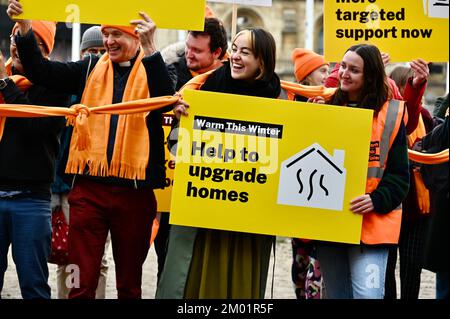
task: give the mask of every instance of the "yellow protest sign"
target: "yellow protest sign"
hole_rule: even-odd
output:
[[[326,60],[332,62],[341,61],[343,55],[350,46],[360,43],[370,43],[375,45],[383,52],[389,53],[391,57],[391,62],[407,62],[420,57],[429,62],[447,62],[449,49],[449,30],[448,25],[449,1],[430,0],[324,0],[324,55]]]
[[[155,194],[157,201],[157,208],[158,212],[170,212],[170,204],[172,192],[173,185],[173,181],[175,165],[175,157],[170,152],[167,146],[167,139],[169,135],[171,130],[171,126],[174,116],[172,112],[168,113],[163,113],[163,124],[165,143],[165,166],[166,174],[165,189],[155,189]]]
[[[365,193],[365,184],[367,171],[372,117],[372,111],[334,106],[197,91],[186,90],[184,97],[190,106],[188,118],[183,116],[179,130],[174,186],[172,194],[170,223],[181,225],[292,237],[351,243],[360,243],[362,216],[349,211],[350,200]]]
[[[75,22],[91,24],[107,24],[129,26],[130,20],[141,19],[138,12],[143,11],[149,15],[154,21],[158,28],[162,28],[186,30],[203,30],[204,24],[205,0],[172,0],[168,1],[152,0],[143,1],[135,0],[124,1],[118,0],[60,0],[56,1],[52,0],[42,0],[38,1],[28,0],[21,0],[24,12],[19,18],[24,19],[36,19],[63,22]]]

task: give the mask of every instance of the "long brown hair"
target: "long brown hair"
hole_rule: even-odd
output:
[[[392,95],[385,71],[383,62],[380,51],[376,46],[368,44],[358,44],[349,48],[346,52],[351,51],[356,53],[362,58],[364,63],[363,72],[364,84],[357,102],[357,107],[369,108],[375,110],[373,111],[378,112],[386,101],[392,97]],[[349,102],[347,93],[338,88],[333,100],[332,104],[337,105],[345,105]]]

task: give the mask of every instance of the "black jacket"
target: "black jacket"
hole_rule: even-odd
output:
[[[268,81],[261,81],[257,80],[251,84],[242,80],[236,80],[231,77],[230,61],[226,61],[223,66],[217,69],[210,75],[202,86],[200,90],[233,94],[271,98],[278,98],[281,91],[280,80],[278,76],[274,73],[273,77]]]
[[[54,179],[54,171],[55,159],[59,150],[59,143],[58,134],[64,126],[65,121],[64,117],[18,118],[7,118],[2,140],[0,142],[0,191],[24,191],[27,197],[50,199],[50,185]],[[32,85],[27,92],[23,92],[11,81],[1,92],[6,103],[11,104],[28,104],[48,106],[68,107],[68,96],[37,85]]]
[[[183,54],[178,61],[171,64],[170,66],[174,68],[175,70],[176,77],[176,81],[175,90],[177,91],[185,84],[190,80],[193,78],[193,77],[190,71],[187,66],[185,55],[186,54]]]
[[[449,266],[449,190],[449,162],[441,164],[429,165],[423,165],[421,171],[425,186],[429,189],[430,193],[431,215],[425,241],[425,253],[424,268],[434,272],[448,272]],[[444,123],[436,127],[422,139],[422,148],[428,153],[437,153],[449,147],[449,119],[447,115]]]
[[[98,61],[97,57],[74,62],[63,63],[44,60],[41,54],[31,31],[23,36],[16,36],[16,44],[27,76],[32,82],[69,94],[74,94],[81,97],[85,86],[88,73]],[[160,110],[151,112],[147,118],[147,124],[150,142],[150,153],[146,173],[146,179],[135,181],[121,178],[89,177],[98,181],[116,185],[135,187],[142,187],[163,188],[165,181],[164,133],[162,126],[162,113],[171,109],[166,107]],[[158,52],[149,57],[145,57],[142,61],[147,74],[148,85],[151,97],[170,95],[174,94],[172,83],[161,55]],[[113,103],[121,102],[124,85],[128,77],[129,70],[124,69],[119,71],[120,67],[114,63],[114,92]],[[111,116],[110,144],[114,144],[114,125],[115,117]]]

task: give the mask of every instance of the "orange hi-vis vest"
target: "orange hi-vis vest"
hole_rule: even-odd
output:
[[[384,104],[378,113],[374,114],[372,125],[372,129],[369,160],[366,187],[366,193],[370,193],[375,190],[380,182],[385,170],[389,151],[399,130],[405,110],[403,101],[395,100],[390,100]],[[401,204],[396,208],[387,214],[383,214],[372,212],[364,214],[362,227],[361,242],[367,244],[397,244],[399,239],[402,214],[402,209]]]

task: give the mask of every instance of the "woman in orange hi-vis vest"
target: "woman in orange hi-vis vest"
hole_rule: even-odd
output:
[[[270,251],[274,238],[273,236],[201,228],[187,227],[172,225],[169,237],[168,248],[164,269],[156,293],[156,298],[170,298],[205,299],[209,298],[256,299],[264,297],[270,258]],[[275,42],[271,34],[264,30],[258,29],[240,31],[232,40],[232,49],[229,62],[225,62],[223,66],[208,74],[203,74],[208,77],[202,85],[201,90],[216,92],[271,98],[276,98],[280,95],[281,89],[280,80],[274,71],[275,67]],[[182,114],[187,114],[185,101],[174,107],[174,113],[178,119]]]
[[[343,57],[339,71],[339,85],[331,104],[353,107],[374,109],[366,189],[366,193],[350,201],[350,210],[357,214],[363,214],[361,241],[359,245],[355,245],[327,242],[318,242],[317,247],[327,298],[360,299],[380,299],[384,297],[385,274],[388,255],[388,246],[398,244],[401,220],[401,204],[408,191],[409,185],[408,155],[404,122],[404,107],[403,102],[392,99],[381,55],[377,47],[365,44],[351,46]]]

